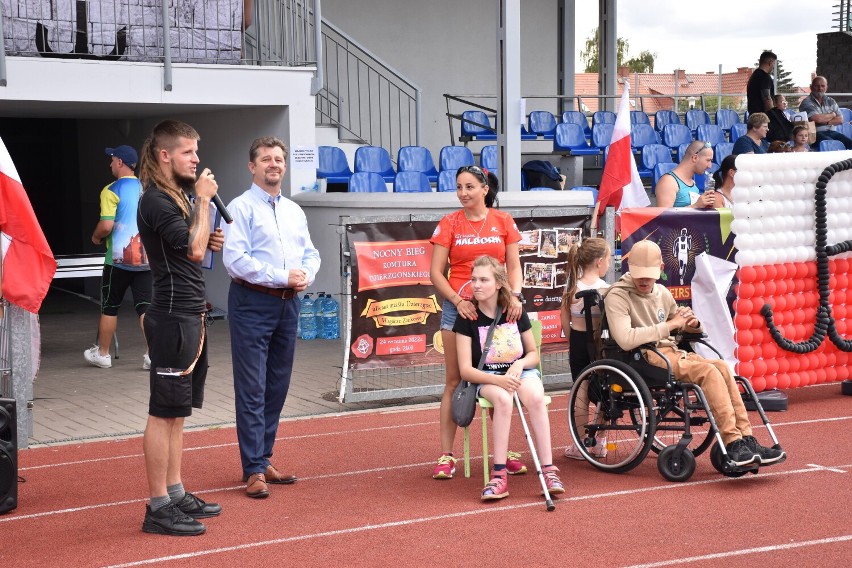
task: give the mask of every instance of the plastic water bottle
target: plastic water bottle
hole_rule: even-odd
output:
[[[324,338],[323,335],[322,319],[326,296],[325,292],[320,292],[314,302],[313,309],[316,333],[316,338]]]
[[[299,322],[300,330],[299,337],[306,340],[315,339],[317,335],[317,331],[314,310],[314,300],[310,298],[310,293],[306,293],[301,301],[299,316]]]
[[[707,192],[711,191],[715,191],[715,179],[708,169],[705,173],[705,178],[704,191]]]
[[[339,304],[329,293],[324,300],[324,304],[322,320],[322,337],[325,339],[339,339],[339,328],[340,324],[339,317]]]

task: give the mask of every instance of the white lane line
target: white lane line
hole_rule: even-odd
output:
[[[810,467],[827,471],[838,473],[847,473],[847,472],[841,469],[834,468],[826,466],[824,466],[816,464],[805,464]]]
[[[653,568],[698,562],[709,560],[724,559],[733,556],[737,556],[770,552],[774,552],[811,546],[817,546],[844,542],[852,540],[852,534],[833,537],[788,543],[745,549],[728,551],[711,554],[669,560],[643,564],[632,565],[624,568]]]

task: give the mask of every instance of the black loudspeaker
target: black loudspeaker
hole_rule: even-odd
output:
[[[0,398],[0,514],[15,509],[17,505],[17,446],[16,411],[16,400]]]

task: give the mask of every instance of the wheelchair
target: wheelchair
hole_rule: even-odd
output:
[[[603,299],[595,289],[577,292],[576,297],[583,300],[587,330],[593,330],[591,308],[599,306],[602,316],[599,346],[592,331],[587,332],[587,346],[592,362],[575,378],[569,395],[568,424],[575,447],[586,460],[600,470],[612,473],[624,473],[638,466],[650,452],[657,454],[657,466],[661,475],[669,481],[680,482],[688,480],[695,471],[696,457],[710,449],[711,464],[717,471],[728,477],[739,477],[748,473],[757,474],[760,460],[738,467],[729,457],[702,389],[697,385],[675,380],[670,363],[653,344],[646,344],[630,351],[624,351],[609,337]],[[777,449],[782,449],[749,380],[735,375],[735,380],[744,392],[743,396],[753,402]],[[722,358],[701,334],[684,334],[679,337],[678,348],[692,352],[696,343],[704,344]],[[667,368],[656,367],[647,362],[643,354],[647,350],[656,352],[667,364]]]

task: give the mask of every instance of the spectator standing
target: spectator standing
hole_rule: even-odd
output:
[[[135,308],[142,327],[146,310],[150,304],[152,280],[146,253],[139,236],[136,217],[142,186],[133,173],[138,161],[137,151],[130,146],[122,145],[114,148],[106,148],[105,153],[111,157],[110,168],[115,181],[103,188],[100,194],[100,219],[93,232],[91,239],[97,246],[106,242],[106,252],[102,277],[101,310],[98,331],[98,344],[84,351],[84,358],[91,365],[102,368],[112,367],[110,348],[117,326],[117,315],[126,292],[130,288]],[[143,356],[142,369],[150,369],[150,360],[146,349]]]
[[[207,529],[198,519],[220,515],[221,508],[218,504],[208,503],[184,490],[181,474],[184,420],[194,409],[202,407],[208,364],[205,322],[206,298],[201,266],[206,250],[220,251],[224,240],[221,230],[210,233],[210,202],[218,190],[212,171],[205,168],[196,180],[199,135],[189,124],[173,120],[166,120],[157,124],[143,146],[140,168],[140,179],[145,190],[139,203],[137,219],[142,242],[148,252],[153,281],[152,301],[144,320],[145,335],[148,339],[151,362],[149,414],[143,440],[143,448],[150,498],[142,528],[144,532],[181,536],[201,535]],[[194,191],[194,203],[188,196]]]
[[[700,193],[695,183],[694,175],[703,174],[712,166],[713,151],[710,143],[696,140],[689,144],[680,163],[671,171],[661,177],[657,184],[655,189],[658,207],[672,207],[711,208],[715,206],[713,192]]]
[[[769,118],[765,113],[759,112],[750,115],[747,122],[747,131],[745,135],[739,137],[734,144],[732,151],[734,155],[751,153],[760,154],[767,153],[768,145],[766,138],[769,128]]]
[[[305,214],[296,203],[282,196],[281,187],[286,170],[287,147],[275,136],[255,139],[250,148],[248,168],[252,176],[252,186],[227,206],[234,223],[224,226],[226,234],[223,257],[225,267],[232,280],[229,291],[228,317],[231,336],[237,431],[246,494],[253,498],[266,498],[269,494],[268,484],[292,484],[297,480],[294,474],[280,472],[271,462],[281,413],[288,393],[294,357],[300,304],[297,293],[305,290],[313,281],[320,267],[320,256],[311,239]]]
[[[777,60],[777,55],[770,51],[765,51],[760,55],[758,66],[753,72],[747,84],[747,109],[750,115],[759,112],[765,113],[774,107],[774,82],[771,73]]]
[[[826,78],[822,76],[815,76],[811,84],[811,93],[800,103],[799,110],[807,113],[809,121],[815,122],[816,132],[816,144],[823,140],[830,139],[841,141],[847,150],[852,149],[852,140],[836,130],[836,126],[843,123],[843,119],[836,101],[831,97],[826,95],[828,83]]]

